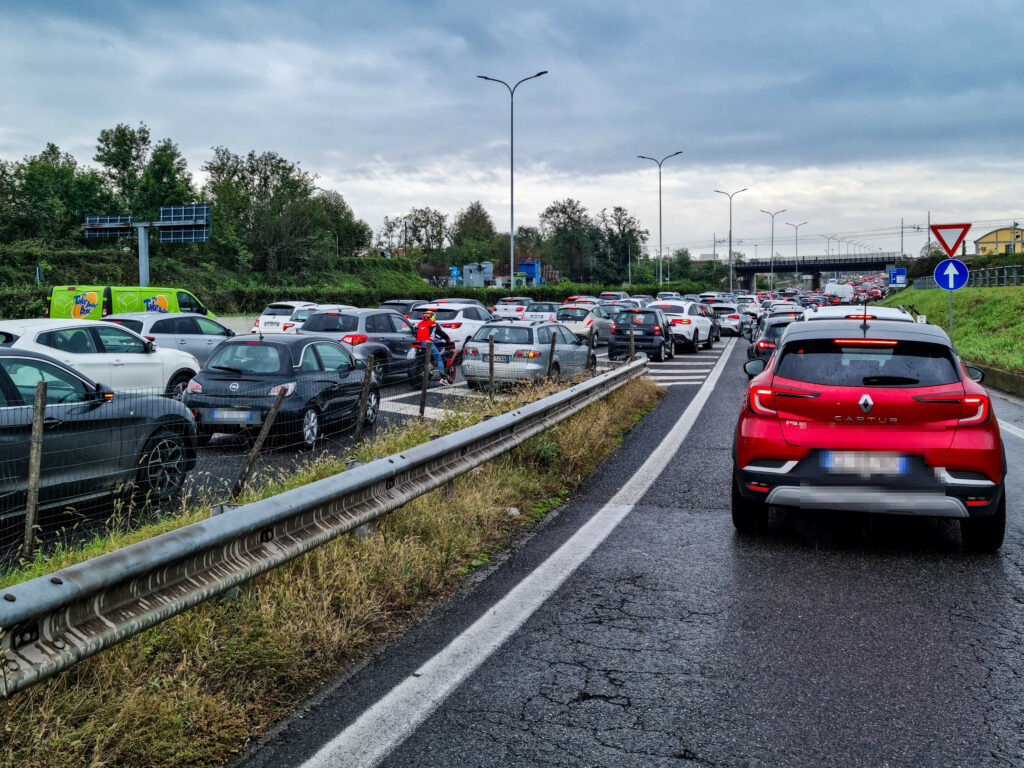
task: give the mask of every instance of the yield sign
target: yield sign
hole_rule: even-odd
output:
[[[962,224],[943,224],[931,225],[931,230],[939,242],[949,258],[953,258],[960,247],[971,225],[969,222]]]

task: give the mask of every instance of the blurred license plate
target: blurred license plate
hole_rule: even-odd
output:
[[[238,423],[247,423],[260,421],[260,417],[259,413],[251,411],[230,409],[213,409],[210,414],[211,420]]]
[[[507,355],[495,355],[494,358],[495,362],[508,363],[511,358]],[[489,362],[490,357],[487,353],[482,356],[484,362]]]
[[[822,466],[831,473],[842,474],[877,475],[891,476],[906,474],[908,470],[908,463],[907,458],[898,454],[871,452],[830,452],[822,453]]]
[[[278,327],[280,323],[276,322],[269,322],[269,321],[265,323],[266,328],[267,327]]]

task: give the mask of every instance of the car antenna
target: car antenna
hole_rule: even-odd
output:
[[[863,320],[862,329],[864,333],[865,338],[869,328],[868,321],[868,308],[867,310],[868,302],[867,296],[865,293],[863,308]]]

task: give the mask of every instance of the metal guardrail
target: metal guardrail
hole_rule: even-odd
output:
[[[0,695],[5,698],[70,667],[84,659],[381,516],[518,445],[645,372],[648,360],[642,358],[518,409],[397,454],[358,466],[339,474],[230,511],[6,589],[0,601]]]
[[[979,269],[969,271],[966,286],[973,287],[996,287],[1024,285],[1024,266],[1019,265]],[[932,276],[914,278],[913,287],[918,290],[934,289],[939,287]]]

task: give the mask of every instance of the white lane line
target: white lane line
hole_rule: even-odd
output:
[[[380,410],[404,415],[415,416],[419,416],[419,404],[415,404],[383,401],[381,403]],[[445,415],[445,410],[439,408],[428,406],[424,410],[425,417],[434,420],[440,419]]]
[[[601,509],[555,552],[453,641],[387,694],[303,764],[301,768],[372,767],[385,758],[428,718],[433,711],[494,652],[505,643],[594,551],[629,513],[671,461],[710,397],[724,369],[727,355],[722,360],[669,432],[640,468]],[[724,349],[728,353],[733,345],[731,340]]]
[[[705,377],[679,377],[663,378],[653,377],[654,381],[659,384],[665,384],[673,382],[699,382],[703,381]]]
[[[697,386],[702,382],[699,380],[695,380],[693,381],[672,381],[666,382],[660,381],[656,382],[661,386],[667,387],[682,386]]]
[[[1018,438],[1024,440],[1024,430],[1021,429],[1009,423],[999,422],[999,427],[1001,431],[1005,431]]]

